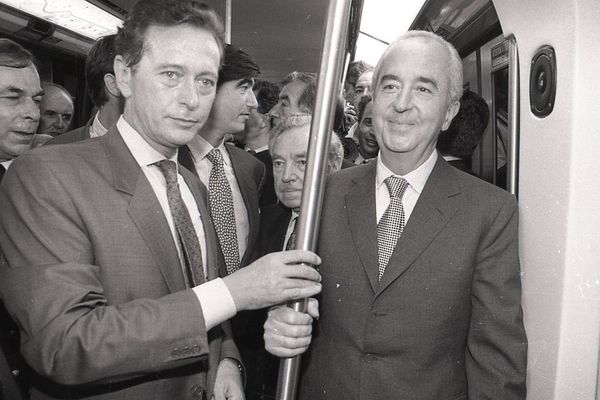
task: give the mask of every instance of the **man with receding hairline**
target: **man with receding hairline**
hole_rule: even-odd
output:
[[[289,357],[305,352],[311,340],[311,317],[320,316],[314,327],[310,352],[303,358],[305,371],[301,378],[300,400],[356,400],[410,399],[415,400],[466,399],[525,400],[526,394],[527,340],[522,321],[520,268],[518,255],[517,204],[513,195],[450,166],[435,150],[438,134],[448,128],[458,110],[462,87],[462,62],[456,50],[442,38],[427,32],[411,31],[399,37],[387,48],[374,71],[372,126],[381,151],[376,161],[333,174],[328,180],[324,200],[317,250],[322,259],[323,288],[317,309],[315,300],[309,303],[309,314],[297,313],[287,306],[272,310],[265,325],[266,348],[275,355]]]

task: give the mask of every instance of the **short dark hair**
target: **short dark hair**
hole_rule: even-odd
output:
[[[366,96],[362,96],[359,102],[358,107],[358,121],[356,122],[360,123],[362,121],[367,104],[371,102],[373,98],[369,95],[364,95]]]
[[[350,84],[354,86],[361,74],[367,71],[373,71],[374,67],[367,63],[363,61],[359,60],[360,61],[354,61],[350,63],[348,67],[345,81]]]
[[[267,114],[273,106],[277,104],[280,91],[280,86],[274,83],[268,81],[262,80],[256,80],[253,89],[255,93],[257,99],[258,107],[257,111],[263,114]]]
[[[298,100],[298,104],[299,108],[303,108],[307,113],[312,114],[315,105],[317,86],[317,74],[312,73],[294,71],[287,75],[282,82],[282,86],[298,81],[302,82],[306,85]]]
[[[256,78],[260,73],[259,67],[245,51],[230,44],[226,44],[224,54],[223,63],[220,69],[217,85],[218,86],[225,82],[248,78]]]
[[[34,64],[34,60],[32,54],[27,50],[17,43],[7,38],[0,38],[0,66],[14,68],[25,68]]]
[[[174,26],[187,24],[204,29],[213,35],[219,47],[222,58],[224,45],[224,33],[223,26],[216,12],[203,2],[196,0],[144,0],[136,3],[129,13],[123,27],[119,28],[115,42],[116,52],[124,57],[127,66],[134,66],[141,60],[144,49],[144,37],[147,30],[150,26]]]
[[[86,60],[85,69],[86,87],[90,98],[95,106],[100,107],[108,101],[108,96],[105,89],[104,77],[107,73],[114,74],[115,43],[116,34],[112,34],[98,39],[89,52]]]
[[[489,121],[489,109],[485,100],[477,94],[467,89],[460,100],[460,109],[447,130],[439,135],[436,147],[443,155],[448,155],[458,157],[470,157],[479,143]]]

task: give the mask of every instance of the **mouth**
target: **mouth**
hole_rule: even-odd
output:
[[[18,136],[25,137],[29,137],[34,135],[35,133],[35,131],[17,131],[15,130],[11,132],[15,133]]]
[[[177,124],[184,127],[190,128],[198,124],[200,122],[196,119],[181,118],[175,117],[171,117],[172,120]]]

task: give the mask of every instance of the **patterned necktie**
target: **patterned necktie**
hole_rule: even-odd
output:
[[[239,258],[239,249],[236,228],[235,214],[234,209],[232,191],[225,174],[222,155],[219,149],[213,149],[207,155],[207,157],[213,165],[209,177],[209,201],[211,214],[225,261],[228,275],[234,272],[239,268],[240,261]]]
[[[377,226],[378,256],[379,273],[378,278],[380,281],[398,240],[402,234],[405,224],[405,217],[403,205],[401,200],[409,184],[404,178],[390,176],[384,182],[388,189],[390,197],[390,202],[388,207],[381,218]]]
[[[193,287],[205,282],[202,260],[202,250],[188,210],[183,201],[177,180],[177,172],[176,163],[170,160],[162,160],[154,163],[161,171],[165,177],[167,188],[167,198],[181,245],[184,261],[184,276],[187,287]]]
[[[293,218],[294,227],[290,236],[288,239],[285,249],[286,250],[292,250],[296,249],[297,239],[298,222],[298,218],[297,216]]]

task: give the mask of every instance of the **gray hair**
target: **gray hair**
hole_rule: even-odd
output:
[[[284,132],[291,129],[301,127],[310,126],[312,119],[311,115],[294,115],[283,119],[269,132],[269,151],[272,156],[272,149],[277,138]],[[343,147],[340,139],[335,132],[331,131],[330,136],[330,143],[328,157],[328,174],[340,170],[343,159],[344,153]]]
[[[449,99],[451,103],[460,100],[463,90],[463,70],[461,58],[454,46],[441,37],[428,31],[413,30],[407,32],[400,36],[391,43],[384,52],[377,64],[374,70],[372,85],[372,91],[375,93],[378,83],[382,67],[386,57],[398,44],[404,41],[412,39],[420,39],[427,42],[436,42],[442,45],[446,50],[450,61],[448,66],[449,86]]]

